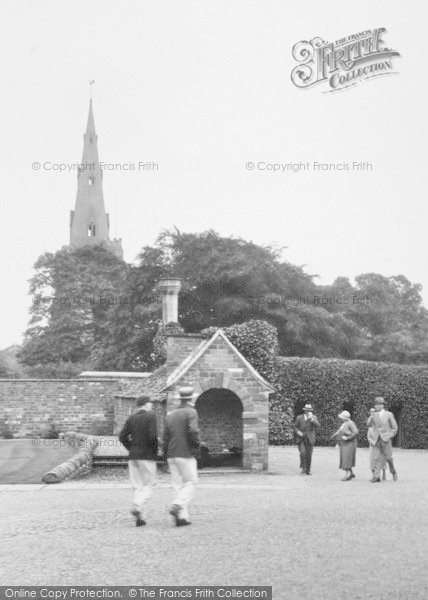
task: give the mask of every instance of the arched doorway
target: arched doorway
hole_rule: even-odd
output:
[[[209,466],[242,466],[243,436],[243,406],[241,401],[235,393],[227,389],[213,388],[204,392],[198,397],[195,407],[198,411],[200,438],[203,444],[200,463],[200,467]]]

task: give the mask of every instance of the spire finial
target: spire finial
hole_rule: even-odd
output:
[[[92,101],[93,95],[93,86],[95,83],[94,79],[89,81],[90,91],[90,101]]]

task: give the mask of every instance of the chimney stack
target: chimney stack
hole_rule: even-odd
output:
[[[181,282],[180,278],[166,277],[160,279],[158,288],[162,298],[162,320],[164,324],[171,322],[178,323],[178,296],[181,286]]]

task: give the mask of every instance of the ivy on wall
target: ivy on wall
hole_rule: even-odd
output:
[[[172,322],[165,324],[161,322],[158,327],[156,334],[153,340],[153,354],[152,356],[155,366],[158,367],[166,362],[167,356],[167,339],[168,335],[184,333],[184,329],[178,323]]]
[[[278,355],[279,346],[278,343],[278,333],[276,327],[262,320],[251,320],[240,324],[233,325],[222,329],[227,337],[238,350],[267,381],[272,382],[275,376],[275,362]],[[210,338],[219,328],[215,327],[206,328],[200,333],[206,338]]]

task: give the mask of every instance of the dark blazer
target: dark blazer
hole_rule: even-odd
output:
[[[128,417],[119,435],[120,442],[126,447],[129,452],[129,458],[133,460],[156,460],[158,450],[157,427],[155,414],[151,411],[140,409]]]
[[[199,456],[200,441],[198,423],[198,415],[196,409],[187,404],[183,404],[166,416],[165,427],[163,450],[166,458],[171,458],[180,457],[187,458]]]
[[[320,427],[320,424],[314,415],[312,421],[308,420],[305,420],[304,414],[300,414],[296,419],[294,424],[294,428],[296,433],[297,441],[300,441],[306,438],[310,444],[314,445],[315,441],[316,434],[316,430]],[[297,429],[303,433],[303,438],[297,434]]]

